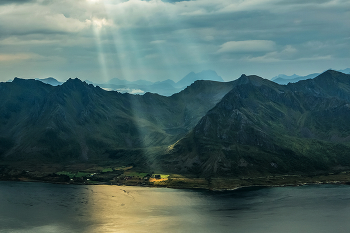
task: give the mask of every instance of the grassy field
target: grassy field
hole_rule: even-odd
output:
[[[114,170],[121,171],[125,171],[129,170],[133,168],[133,166],[120,166],[122,167],[118,167],[114,168]]]
[[[65,171],[61,171],[56,173],[58,175],[66,175],[70,177],[71,179],[74,178],[89,177],[91,176],[91,173],[81,172],[75,172],[77,173]]]
[[[232,189],[251,186],[277,186],[333,183],[350,184],[350,171],[339,171],[332,173],[327,172],[310,174],[296,174],[292,175],[274,174],[269,174],[262,176],[243,176],[219,177],[199,178],[192,175],[166,174],[159,172],[153,173],[136,169],[132,167],[121,167],[110,165],[104,166],[96,165],[92,166],[80,165],[61,167],[51,167],[47,165],[40,167],[42,171],[36,171],[32,168],[16,166],[9,167],[5,165],[1,166],[0,180],[13,180],[30,181],[34,180],[54,183],[95,184],[135,185],[176,188],[194,188],[218,190]]]
[[[109,172],[113,172],[113,169],[111,168],[105,168],[100,172],[104,173]]]
[[[149,174],[150,173],[142,173],[136,172],[128,171],[123,173],[125,174],[123,175],[137,178],[143,178]]]

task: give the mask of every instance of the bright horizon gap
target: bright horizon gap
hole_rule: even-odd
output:
[[[258,74],[255,74],[243,73],[234,79],[230,80],[227,80],[219,74],[214,70],[203,70],[199,72],[197,72],[191,71],[182,77],[180,77],[177,81],[170,79],[175,82],[175,83],[179,81],[189,74],[193,72],[196,74],[200,73],[204,71],[213,71],[217,73],[217,75],[223,78],[225,82],[233,81],[237,79],[243,74],[248,75],[246,76],[252,75],[256,75],[262,78],[270,80],[277,77],[281,75],[290,76],[297,75],[295,76],[303,77],[312,74],[318,73],[320,74],[328,70],[333,70],[340,71],[349,70],[347,74],[349,74],[350,72],[350,68],[348,67],[344,67],[346,68],[338,69],[333,69],[331,68],[320,71],[312,72],[314,73],[303,74],[301,75],[296,73],[286,74],[276,74],[275,76],[268,78],[263,77]],[[53,78],[57,80],[57,81],[64,82],[71,78],[72,79],[77,78],[81,80],[82,81],[88,81],[93,82],[90,80],[79,77],[69,77],[64,80],[60,78],[56,78],[52,76],[49,76],[45,78],[29,78],[17,76],[13,77],[15,78],[30,79],[40,79]],[[135,82],[138,81],[148,81],[150,80],[143,79],[131,80],[127,79],[123,79],[116,77],[107,80],[103,83],[106,83],[116,78],[123,81]],[[156,82],[160,82],[168,80],[169,79],[165,79],[160,81],[156,81]],[[103,55],[101,59],[103,62]],[[99,83],[94,82],[97,84]]]

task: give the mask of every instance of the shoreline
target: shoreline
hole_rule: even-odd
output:
[[[0,164],[0,181],[45,182],[43,183],[86,185],[107,185],[153,187],[163,187],[177,189],[199,189],[216,191],[235,190],[242,188],[255,187],[273,187],[296,186],[311,184],[350,184],[350,170],[324,171],[319,171],[318,173],[306,174],[301,173],[297,174],[272,174],[244,176],[240,175],[228,177],[196,177],[189,174],[185,175],[168,173],[164,174],[154,172],[146,173],[145,170],[131,166],[119,166],[111,164],[106,165],[92,164],[75,164],[67,166],[49,164],[33,165],[13,164]]]
[[[165,181],[136,183],[132,182],[97,182],[93,183],[85,182],[63,182],[36,178],[38,179],[31,179],[24,177],[6,177],[9,179],[0,179],[0,181],[21,182],[45,183],[67,185],[95,185],[118,186],[128,186],[132,187],[135,186],[139,187],[158,188],[184,189],[214,191],[232,191],[249,188],[258,188],[298,186],[326,184],[343,185],[350,185],[350,172],[340,174],[323,176],[298,176],[292,175],[290,176],[284,175],[282,179],[275,179],[273,183],[270,176],[264,178],[262,177],[255,178],[253,177],[245,179],[219,178],[212,178],[211,182],[204,183],[205,178],[180,178],[182,179],[171,178]],[[245,181],[250,180],[249,184]],[[289,179],[293,177],[293,180]]]

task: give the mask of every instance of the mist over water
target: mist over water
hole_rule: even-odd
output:
[[[299,187],[253,188],[231,191],[217,192],[138,187],[108,186],[61,185],[40,183],[0,182],[0,232],[48,232],[52,233],[61,232],[165,232],[226,232],[249,233],[295,233],[299,232],[318,233],[327,232],[348,233],[350,228],[350,186],[332,185],[316,185]]]

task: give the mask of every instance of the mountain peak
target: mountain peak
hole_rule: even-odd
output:
[[[214,71],[212,70],[205,70],[198,73],[191,72],[188,74],[182,79],[176,83],[176,86],[179,87],[185,87],[190,85],[197,80],[207,80],[223,82],[225,81]]]
[[[334,82],[340,82],[350,84],[350,76],[349,74],[345,74],[341,72],[329,69],[318,76],[314,79],[317,82],[322,82],[320,83],[327,82],[325,83]]]
[[[244,74],[243,73],[239,79],[237,79],[238,85],[246,84],[250,84],[249,83],[255,86],[260,86],[264,84],[266,85],[275,84],[271,81],[255,75],[250,75],[248,76]]]
[[[247,77],[247,75],[243,74],[242,74],[239,79],[246,79]]]
[[[12,82],[18,82],[22,80],[25,80],[17,77],[15,77]]]
[[[299,77],[302,77],[300,76],[295,74],[291,75],[280,74],[276,76],[271,79],[271,81],[280,80],[286,80],[295,79]]]
[[[343,73],[332,69],[329,69],[325,71],[324,74],[341,74]]]
[[[282,74],[279,75],[272,78],[271,81],[282,85],[286,85],[289,83],[295,83],[302,80],[313,79],[318,76],[322,74],[325,74],[322,76],[333,76],[340,73],[346,74],[350,74],[350,68],[346,68],[348,69],[341,70],[337,70],[329,69],[325,71],[322,73],[315,73],[309,74],[305,76],[300,76],[295,74],[290,76],[289,76]]]
[[[39,79],[35,79],[37,80],[50,85],[53,86],[57,86],[62,84],[62,82],[60,82],[54,78],[52,77],[47,77],[49,78]]]
[[[77,78],[71,79],[73,78],[69,78],[65,83],[66,85],[69,84],[76,84],[81,83],[79,84],[86,83]]]
[[[18,85],[36,85],[33,83],[36,83],[36,80],[32,79],[24,79],[16,77],[15,77],[12,82],[13,83],[17,84]]]
[[[67,87],[73,89],[80,89],[84,87],[91,86],[89,85],[94,86],[91,84],[87,84],[86,82],[79,80],[81,79],[76,78],[72,79],[73,78],[69,78],[66,82],[61,85],[61,86],[65,88]]]
[[[332,79],[337,78],[337,77],[347,75],[343,73],[335,70],[330,69],[328,70],[327,70],[316,77],[315,79],[325,79],[323,78]]]

